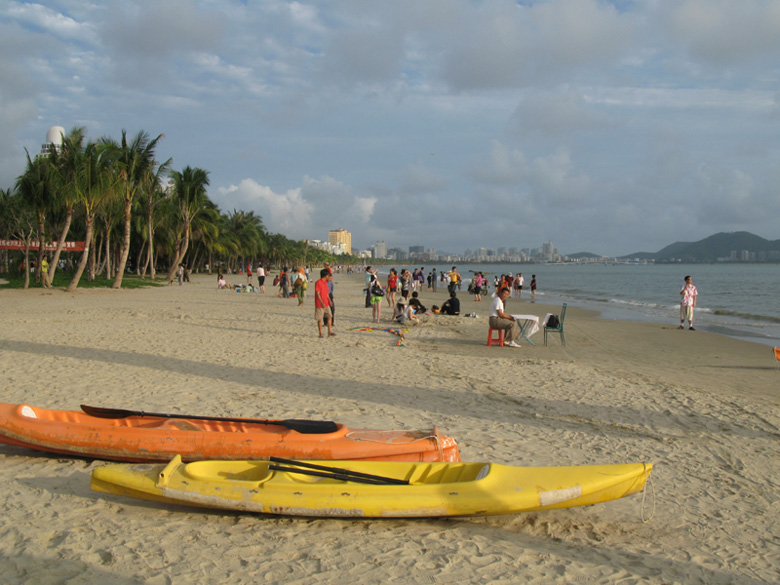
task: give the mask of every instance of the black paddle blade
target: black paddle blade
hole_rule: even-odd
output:
[[[90,406],[81,404],[80,407],[82,411],[91,416],[98,418],[114,419],[121,418],[126,418],[132,416],[144,416],[143,411],[135,411],[120,409],[114,409]]]
[[[112,419],[125,418],[133,416],[199,420],[262,424],[281,426],[302,434],[325,434],[332,433],[338,430],[338,424],[332,421],[320,421],[296,419],[282,420],[273,420],[206,416],[179,414],[155,413],[149,412],[106,408],[81,405],[81,409],[87,414],[94,417]]]

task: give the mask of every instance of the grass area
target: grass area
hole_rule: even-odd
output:
[[[159,276],[152,282],[149,277],[142,279],[138,275],[126,274],[123,279],[122,289],[135,289],[149,287],[157,287],[166,285],[165,275]],[[19,289],[24,288],[24,273],[0,273],[0,281],[8,281],[0,283],[0,290]],[[113,283],[113,279],[106,279],[104,275],[97,276],[93,281],[89,282],[85,273],[79,283],[78,288],[110,288]],[[72,278],[72,274],[61,270],[56,270],[52,288],[67,288]],[[41,285],[34,282],[34,275],[30,274],[30,289],[36,288],[41,289]]]

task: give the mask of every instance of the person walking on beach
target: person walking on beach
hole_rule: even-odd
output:
[[[430,287],[429,287],[435,294],[437,287],[437,272],[435,268],[431,270],[430,277]]]
[[[530,285],[532,298],[532,302],[535,301],[535,297],[537,285],[536,278],[535,274],[532,274],[532,279]]]
[[[305,293],[308,287],[308,282],[306,277],[304,268],[299,266],[297,278],[294,282],[294,287],[295,291],[298,301],[298,306],[304,305]]]
[[[365,280],[366,288],[365,307],[370,309],[371,305],[371,295],[370,291],[372,279],[375,277],[371,266],[367,266],[365,270]]]
[[[496,329],[500,329],[504,331],[504,340],[509,347],[517,348],[522,347],[515,341],[520,335],[520,328],[514,317],[506,313],[504,304],[511,294],[511,289],[507,287],[501,289],[495,296],[491,304],[489,315],[489,327]]]
[[[449,272],[450,278],[450,282],[448,287],[449,293],[457,289],[459,290],[460,275],[457,271],[456,267],[454,265],[450,273]]]
[[[387,300],[389,308],[393,308],[396,302],[396,295],[398,284],[398,276],[397,272],[395,268],[391,268],[388,275],[387,284]]]
[[[258,264],[257,270],[258,286],[261,292],[265,293],[264,285],[265,279],[265,271],[262,264]]]
[[[411,275],[407,269],[403,269],[400,277],[401,293],[402,297],[408,300],[411,284]]]
[[[481,302],[482,287],[484,283],[484,278],[481,272],[477,272],[474,277],[473,284],[474,302]]]
[[[328,282],[333,279],[330,272],[326,267],[320,270],[320,279],[315,282],[315,318],[317,321],[318,329],[320,338],[324,337],[323,332],[323,322],[326,316],[330,318],[326,321],[328,336],[335,336],[336,334],[332,329],[332,321],[328,286]]]
[[[372,277],[369,283],[368,287],[369,301],[372,308],[372,314],[373,322],[378,323],[380,322],[381,314],[382,296],[383,296],[379,282],[376,269],[371,275]]]
[[[692,277],[688,275],[684,278],[685,283],[680,292],[681,297],[680,312],[680,324],[679,329],[684,329],[684,324],[687,318],[689,325],[689,330],[694,330],[693,323],[694,309],[697,304],[697,300],[698,292],[696,286],[693,285],[692,281]]]
[[[335,310],[334,291],[333,270],[328,262],[324,263],[324,267],[329,273],[332,277],[328,281],[328,293],[330,304],[330,311],[331,313],[330,318],[325,317],[325,322],[331,324],[331,326],[335,325]]]

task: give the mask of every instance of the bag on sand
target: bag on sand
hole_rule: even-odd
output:
[[[559,328],[560,326],[560,320],[558,316],[554,314],[551,314],[548,318],[547,322],[545,326],[545,327],[550,328]]]

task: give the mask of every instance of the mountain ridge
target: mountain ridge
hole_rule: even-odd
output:
[[[620,259],[629,259],[652,260],[656,262],[714,262],[727,260],[736,261],[766,261],[775,262],[780,261],[780,240],[771,241],[746,231],[720,232],[695,242],[675,242],[654,253],[646,252],[638,252],[618,257]]]

